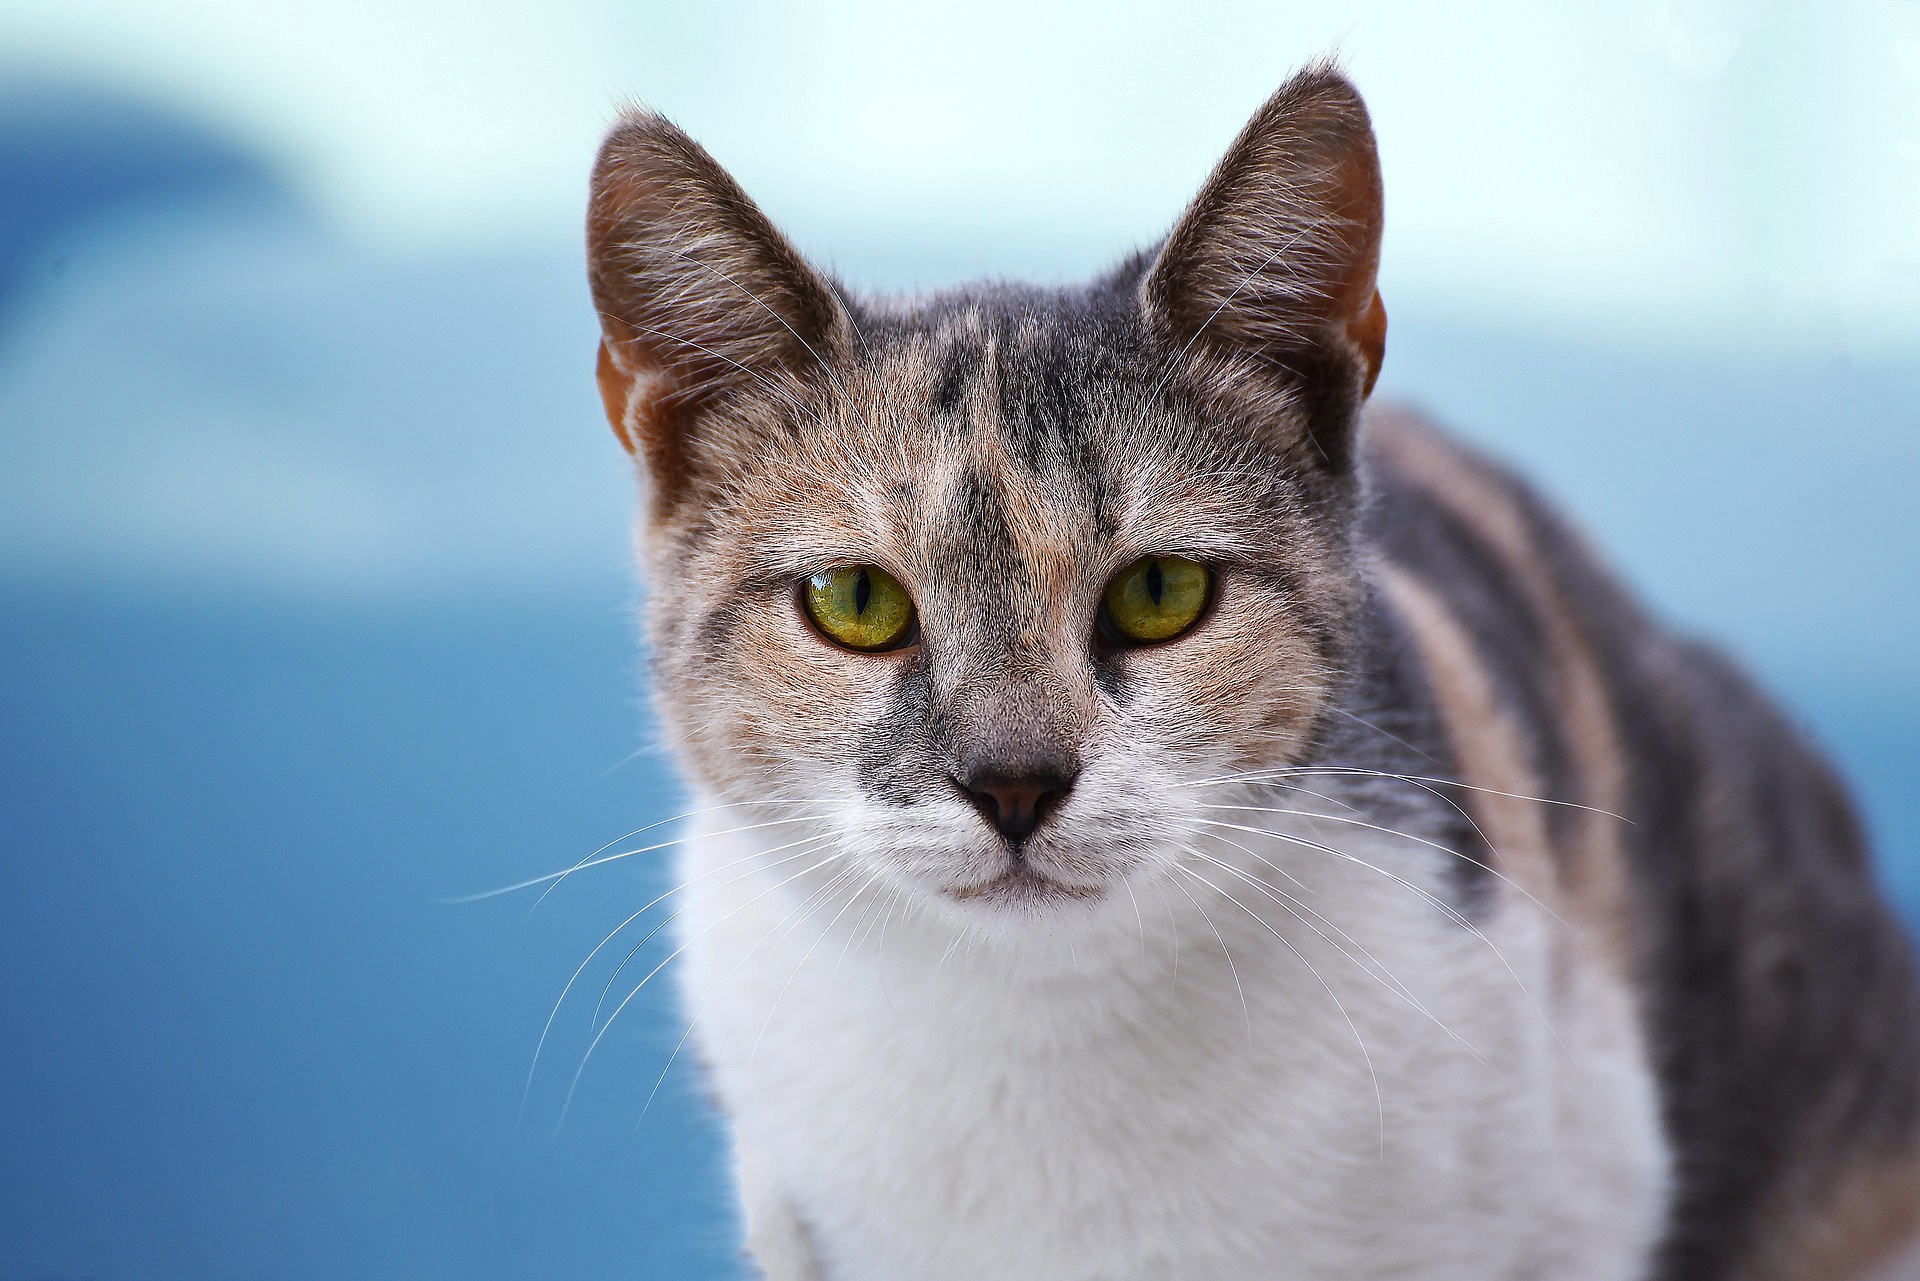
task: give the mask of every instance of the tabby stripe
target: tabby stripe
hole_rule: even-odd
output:
[[[1590,808],[1571,811],[1572,838],[1557,861],[1569,911],[1585,932],[1603,944],[1616,976],[1628,982],[1638,970],[1640,948],[1634,933],[1621,813],[1627,797],[1627,769],[1603,671],[1587,635],[1541,556],[1540,536],[1510,488],[1422,430],[1388,430],[1383,441],[1393,462],[1432,495],[1495,556],[1538,626],[1544,650],[1537,657],[1553,696],[1553,725],[1535,727],[1537,734],[1556,736],[1570,758],[1575,794],[1564,798]]]
[[[1461,782],[1471,789],[1465,800],[1490,847],[1494,867],[1515,884],[1544,903],[1552,901],[1554,878],[1548,851],[1550,846],[1541,806],[1528,798],[1538,795],[1539,779],[1530,765],[1526,742],[1497,689],[1477,644],[1443,599],[1414,574],[1391,562],[1381,561],[1376,569],[1387,598],[1407,625],[1426,668],[1430,686]]]

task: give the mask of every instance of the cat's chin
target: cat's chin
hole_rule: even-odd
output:
[[[942,892],[945,897],[972,906],[1031,910],[1035,908],[1063,906],[1072,903],[1089,903],[1102,899],[1106,890],[1097,886],[1076,885],[1049,877],[1025,864],[1019,864],[988,880],[967,885],[945,887]]]

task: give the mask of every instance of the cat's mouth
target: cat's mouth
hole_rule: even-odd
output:
[[[946,888],[945,893],[959,901],[998,904],[1031,904],[1039,902],[1068,900],[1086,900],[1099,897],[1103,891],[1098,887],[1074,885],[1053,879],[1035,870],[1029,864],[1021,863],[992,879],[970,885]]]

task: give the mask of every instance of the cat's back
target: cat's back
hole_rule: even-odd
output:
[[[1363,527],[1377,585],[1419,652],[1445,736],[1498,861],[1502,815],[1543,825],[1549,878],[1611,952],[1634,994],[1659,1087],[1675,1176],[1672,1222],[1655,1276],[1662,1281],[1748,1277],[1811,1281],[1920,1272],[1920,1005],[1908,942],[1883,904],[1848,796],[1825,762],[1746,678],[1716,652],[1663,631],[1621,589],[1577,536],[1514,477],[1403,411],[1374,409],[1363,442],[1369,492]],[[1515,802],[1508,791],[1558,803]]]

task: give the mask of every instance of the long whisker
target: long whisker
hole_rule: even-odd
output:
[[[572,973],[546,1019],[536,1045],[523,1090],[520,1113],[523,1118],[542,1051],[556,1018],[573,986],[600,951],[631,924],[660,903],[707,878],[743,863],[766,857],[795,846],[813,844],[829,838],[825,835],[817,835],[760,853],[746,856],[700,874],[656,896],[624,920],[602,939]],[[676,912],[649,931],[621,963],[622,967],[663,928],[678,916]],[[769,866],[776,866],[806,855],[804,849],[801,854],[777,861]],[[746,873],[723,885],[732,884],[752,873]],[[596,1004],[595,1019],[600,1010]]]
[[[1122,876],[1121,883],[1126,890],[1136,918],[1143,960],[1146,954],[1147,943],[1144,925],[1144,918],[1129,876]]]
[[[1633,819],[1601,808],[1562,799],[1535,796],[1469,784],[1456,779],[1400,773],[1353,766],[1293,766],[1233,773],[1175,783],[1170,786],[1183,788],[1274,780],[1295,777],[1351,777],[1374,778],[1418,784],[1428,784],[1546,805],[1558,806],[1593,813],[1633,825]]]
[[[1329,943],[1344,953],[1347,948],[1318,929],[1307,916],[1325,926],[1364,957],[1373,969],[1353,958],[1362,970],[1370,974],[1377,970],[1390,990],[1425,1013],[1425,1009],[1412,996],[1410,991],[1369,951],[1342,928],[1301,900],[1226,861],[1214,858],[1197,849],[1189,849],[1190,853],[1218,866],[1247,881]],[[1230,846],[1271,870],[1287,875],[1273,863],[1231,838],[1210,833],[1215,839]]]
[[[794,880],[818,870],[837,859],[845,856],[845,851],[841,850],[763,890],[707,926],[677,947],[642,978],[614,1010],[594,1036],[572,1079],[555,1128],[556,1134],[565,1121],[582,1075],[598,1045],[617,1020],[619,1015],[651,979],[701,937],[762,898]]]
[[[827,935],[861,895],[879,879],[881,873],[876,870],[828,922],[825,928],[816,936],[782,986],[771,1005],[750,1051],[747,1064],[749,1070],[757,1056],[757,1051],[771,1023],[780,1003],[817,947],[821,939]],[[836,883],[830,880],[827,887],[831,887]]]
[[[874,910],[881,902],[886,900],[886,886],[882,884],[882,894],[876,896],[862,912],[861,916],[848,933],[848,938],[828,977],[829,984],[836,978],[850,951],[857,941],[862,941],[871,928],[870,919]],[[882,879],[877,875],[868,885],[878,883]]]
[[[1469,810],[1441,787],[1422,781],[1407,780],[1415,787],[1431,795],[1460,817],[1498,862],[1500,858],[1500,851]],[[1276,787],[1315,798],[1355,815],[1365,812],[1354,805],[1315,788],[1310,788],[1296,782],[1269,780],[1263,786]],[[1504,881],[1508,879],[1496,866],[1486,864],[1450,847],[1443,847],[1445,852]],[[1514,888],[1529,898],[1533,897],[1525,888],[1514,884]],[[1333,815],[1318,815],[1332,820],[1338,817]],[[1555,915],[1536,901],[1550,915]],[[1397,832],[1394,834],[1406,836],[1411,834]]]
[[[1441,787],[1423,782],[1407,780],[1416,788],[1431,795],[1460,817],[1494,856],[1499,859],[1500,852],[1491,839],[1468,809]],[[1295,782],[1269,780],[1259,786],[1281,788],[1320,800],[1356,815],[1366,812],[1357,806],[1320,790]]]
[[[1179,863],[1173,864],[1190,877],[1213,889],[1264,927],[1303,964],[1322,986],[1346,1022],[1361,1052],[1373,1085],[1379,1122],[1379,1140],[1381,1161],[1385,1160],[1384,1138],[1385,1134],[1384,1103],[1373,1061],[1357,1026],[1331,986],[1304,954],[1260,916],[1231,895],[1194,870]]]
[[[657,1095],[668,1075],[678,1056],[696,1028],[700,1018],[704,1014],[704,1010],[697,1012],[694,1018],[690,1020],[658,1076],[641,1110],[640,1115],[636,1122],[636,1129],[643,1123],[650,1109],[652,1102]],[[748,949],[735,963],[726,976],[730,979],[746,961],[766,940],[762,938],[761,942]],[[874,883],[880,879],[880,874],[876,873],[855,895],[855,899]],[[841,879],[837,876],[824,887],[829,889]],[[850,932],[848,946],[852,945],[853,937]],[[843,948],[841,960],[844,960],[847,950]],[[867,914],[863,911],[862,921],[863,923]],[[836,975],[839,967],[837,961],[835,971]],[[801,964],[803,966],[806,958],[803,956]],[[855,932],[859,930],[859,925],[855,925]],[[815,896],[809,896],[808,903]],[[763,1024],[762,1035],[764,1035],[765,1028]],[[769,956],[773,950],[770,946],[769,951]],[[758,1038],[756,1038],[756,1049],[757,1051]],[[769,1023],[771,1019],[771,1009],[769,1015]],[[778,922],[773,929],[778,929]],[[849,907],[853,901],[849,900]],[[827,928],[831,929],[831,922]],[[778,947],[776,942],[773,947]],[[798,968],[794,973],[798,974]],[[776,999],[776,1008],[778,1003]],[[768,933],[772,933],[771,929]]]
[[[821,833],[771,848],[763,854],[752,854],[732,861],[688,881],[669,893],[690,887],[710,875],[790,849],[799,849],[798,853],[766,863],[763,868],[745,871],[714,888],[724,889],[754,875],[756,870],[772,870],[811,855],[818,846],[836,838],[830,833]],[[598,1028],[601,1011],[614,985],[627,966],[659,930],[679,917],[682,909],[671,914],[630,949],[608,978],[596,1003],[590,1021],[590,1028]]]
[[[1522,994],[1556,1040],[1565,1049],[1557,1030],[1519,974],[1497,944],[1461,913],[1423,887],[1389,870],[1327,845],[1291,834],[1245,825],[1196,817],[1195,822],[1267,837],[1317,851],[1356,865],[1382,876],[1407,889],[1442,913],[1485,945],[1502,964]]]
[[[1511,877],[1457,849],[1431,839],[1356,818],[1281,807],[1228,803],[1203,803],[1199,808],[1266,813],[1342,823],[1407,840],[1463,861],[1491,875],[1525,898],[1549,917],[1575,935],[1579,935],[1580,931]]]
[[[1424,1004],[1368,950],[1344,930],[1302,903],[1228,862],[1214,858],[1196,849],[1186,851],[1246,881],[1344,956],[1387,991],[1407,1004],[1462,1046],[1479,1062],[1505,1081],[1505,1075],[1473,1045],[1441,1020]],[[1348,949],[1295,910],[1295,905],[1314,916],[1360,954],[1357,958]],[[1235,848],[1263,863],[1268,862],[1237,842],[1227,841]]]
[[[675,840],[650,847],[626,851],[571,868],[544,889],[529,910],[529,916],[574,873],[623,858],[632,857],[666,848],[698,838],[707,839],[719,839],[772,827],[802,823],[829,821],[825,816],[811,815],[800,815],[741,826],[710,833],[690,833]]]
[[[437,903],[448,905],[463,905],[499,897],[536,886],[550,884],[554,886],[576,872],[627,858],[671,848],[697,838],[717,838],[784,824],[828,821],[828,816],[809,815],[773,820],[712,833],[692,833],[667,841],[653,844],[602,857],[604,850],[643,832],[683,819],[746,803],[733,803],[695,811],[639,829],[603,846],[593,854],[564,870],[530,878],[491,890],[457,897],[436,899]]]
[[[1236,965],[1222,935],[1206,911],[1185,887],[1177,882],[1173,882],[1189,900],[1218,941],[1228,965],[1243,1009],[1249,1050],[1253,1048],[1254,1043],[1250,1011]],[[1190,875],[1198,876],[1189,869],[1182,868]]]
[[[1563,1051],[1570,1054],[1554,1023],[1526,983],[1498,945],[1466,917],[1420,887],[1354,856],[1296,836],[1263,829],[1248,828],[1242,830],[1255,831],[1356,862],[1378,873],[1399,881],[1434,904],[1486,946],[1501,963],[1529,1005]],[[1514,890],[1576,938],[1584,937],[1583,931],[1567,921],[1523,886],[1495,868],[1489,867],[1452,848],[1409,833],[1344,816],[1268,807],[1215,804],[1206,808],[1243,809],[1348,823],[1426,845],[1484,869]],[[1280,783],[1275,785],[1321,795],[1294,784]]]
[[[1366,861],[1339,849],[1292,834],[1239,823],[1196,817],[1192,821],[1205,825],[1267,837],[1321,852],[1337,859],[1363,867],[1389,879],[1409,890],[1465,929],[1475,929],[1468,918],[1427,889],[1391,871]]]

